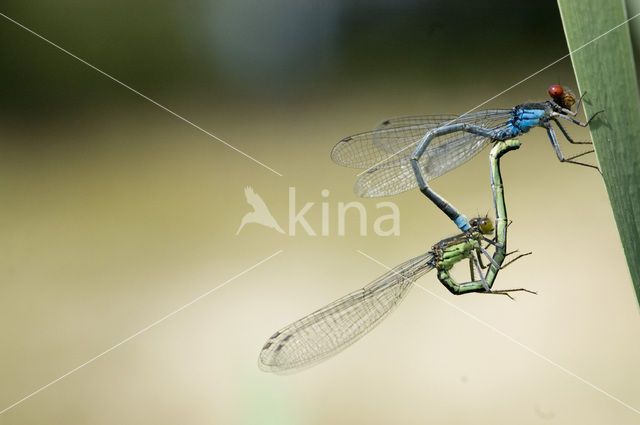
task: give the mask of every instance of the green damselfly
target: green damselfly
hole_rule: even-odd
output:
[[[284,372],[308,367],[339,352],[356,341],[382,321],[405,296],[415,281],[434,268],[438,271],[438,279],[452,294],[463,294],[473,292],[501,294],[509,295],[513,291],[530,291],[523,288],[493,291],[492,287],[499,271],[508,265],[503,263],[507,255],[507,230],[508,224],[502,179],[500,171],[500,157],[507,152],[519,148],[520,142],[514,138],[508,141],[496,143],[490,153],[491,171],[491,182],[496,214],[495,234],[493,240],[485,236],[495,231],[493,223],[487,216],[470,220],[471,230],[440,241],[434,245],[430,251],[402,263],[368,285],[304,317],[273,334],[264,345],[259,355],[259,367],[265,371]],[[464,260],[469,260],[472,281],[459,284],[450,274],[451,267]],[[496,251],[491,256],[485,249],[492,245]],[[486,268],[483,264],[482,257],[490,260]],[[474,278],[474,270],[479,273],[479,279]]]

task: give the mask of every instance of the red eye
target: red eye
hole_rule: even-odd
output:
[[[553,98],[555,98],[559,97],[563,95],[563,88],[559,85],[553,85],[549,87],[548,91],[549,95]]]

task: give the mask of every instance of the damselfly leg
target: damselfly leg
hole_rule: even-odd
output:
[[[513,263],[517,260],[521,258],[532,254],[531,250],[530,252],[523,253],[518,255],[517,256],[501,266],[501,269],[505,269],[508,266]],[[516,250],[515,251],[507,252],[509,253],[505,254],[505,258],[508,256],[516,253],[520,251]]]
[[[595,151],[591,150],[566,158],[565,157],[559,145],[557,137],[553,128],[549,124],[547,128],[547,133],[556,154],[560,162],[564,162],[596,169],[597,171],[601,173],[600,168],[594,165],[578,161],[575,161],[575,159],[587,154]],[[561,126],[562,132],[565,133]]]
[[[487,292],[483,292],[483,294],[494,294],[505,295],[511,299],[511,300],[515,300],[510,294],[510,292],[525,292],[537,295],[536,291],[529,290],[525,288],[517,288],[513,289],[498,290]]]

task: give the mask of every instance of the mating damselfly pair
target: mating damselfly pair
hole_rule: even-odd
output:
[[[507,255],[507,217],[499,159],[507,152],[520,147],[520,141],[514,138],[537,126],[545,128],[560,161],[595,167],[575,160],[590,151],[566,158],[561,150],[551,122],[555,123],[570,143],[583,144],[572,140],[557,118],[587,127],[593,116],[586,123],[575,120],[577,113],[571,110],[576,97],[559,86],[550,86],[551,101],[521,104],[511,109],[479,111],[459,116],[421,116],[403,117],[384,121],[374,131],[345,138],[334,147],[331,158],[340,165],[366,169],[356,183],[355,190],[358,195],[367,197],[392,195],[417,187],[457,224],[463,232],[434,244],[431,250],[394,268],[368,285],[283,328],[268,339],[259,354],[259,367],[265,371],[281,372],[305,368],[333,355],[355,342],[381,321],[404,297],[414,282],[435,267],[438,280],[455,295],[474,292],[510,295],[512,291],[531,291],[524,289],[493,290],[492,286],[499,271],[510,263],[503,264]],[[490,156],[491,183],[496,217],[495,234],[492,240],[485,236],[495,230],[493,224],[488,217],[478,217],[469,221],[450,204],[430,188],[426,182],[447,172],[467,161],[490,143],[494,143]],[[457,283],[450,273],[451,267],[464,260],[469,260],[471,281],[463,283]],[[487,250],[490,246],[495,249],[492,255]],[[489,261],[484,266],[482,258]],[[576,112],[581,101],[577,102]]]

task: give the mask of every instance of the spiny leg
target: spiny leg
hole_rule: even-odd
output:
[[[465,216],[461,214],[458,210],[442,197],[430,188],[425,179],[419,163],[420,158],[422,157],[431,141],[436,137],[460,131],[480,135],[486,137],[493,137],[494,133],[492,130],[466,123],[459,123],[441,127],[428,132],[422,139],[411,156],[410,162],[416,178],[420,191],[448,216],[461,230],[466,231],[471,228]]]
[[[501,269],[503,269],[517,260],[521,258],[532,254],[532,252],[528,252],[526,253],[520,254],[514,258],[509,261],[505,264],[501,266]],[[519,251],[512,251],[504,255],[507,256],[515,253]]]
[[[593,114],[586,122],[582,122],[570,116],[561,113],[555,112],[551,112],[551,117],[557,117],[571,122],[582,127],[587,127],[596,116],[601,113],[604,112],[604,109]]]
[[[505,295],[510,298],[510,299],[515,301],[515,299],[509,294],[504,292],[494,291],[488,291],[486,292],[481,292],[482,294]]]
[[[509,294],[512,292],[525,292],[537,295],[537,292],[524,288],[515,288],[511,289],[491,290],[484,292],[481,293],[486,294],[493,294],[504,295],[508,297],[512,300],[516,300]]]
[[[492,264],[497,268],[501,270],[505,268],[510,264],[519,259],[528,255],[530,255],[534,253],[530,251],[519,255],[515,258],[500,266],[494,261],[493,262],[493,257],[490,257],[491,264]],[[519,251],[517,250],[509,252],[508,251],[505,255],[504,254],[505,258],[510,255],[514,254]],[[489,257],[489,253],[485,251],[484,254]],[[482,265],[482,261],[480,261],[480,265],[484,270],[484,266]],[[476,253],[476,255],[478,255],[478,260],[480,260],[480,255]]]
[[[576,157],[582,156],[582,155],[587,153],[580,154],[576,156],[568,158],[565,158],[562,152],[557,139],[555,132],[550,125],[547,127],[547,133],[558,158],[562,162],[566,162],[578,165],[580,165],[596,169],[600,173],[600,169],[596,166],[589,164],[572,160]]]
[[[561,162],[565,162],[573,164],[585,166],[596,169],[601,175],[602,173],[598,166],[577,161],[574,161],[575,159],[594,152],[594,150],[588,150],[590,151],[583,152],[579,154],[574,155],[564,159],[565,160],[561,160]]]
[[[562,125],[561,125],[557,119],[552,118],[567,140],[568,141],[573,144],[584,144],[593,145],[593,142],[589,141],[581,142],[574,141],[569,135]],[[573,162],[575,159],[590,153],[592,153],[595,151],[592,149],[587,151],[586,151],[576,155],[566,158],[566,162]],[[599,169],[598,167],[598,171],[600,171]]]
[[[515,300],[510,294],[510,292],[516,292],[521,291],[531,293],[537,295],[537,292],[529,290],[525,288],[515,288],[517,289],[495,290],[489,290],[484,292],[480,292],[480,293],[485,294],[500,295],[504,295],[510,298],[511,300],[515,301]]]
[[[595,150],[591,150],[584,152],[573,156],[568,158],[569,159],[574,159],[590,153],[593,153],[594,151]]]
[[[516,292],[520,291],[534,294],[538,295],[536,291],[529,290],[525,288],[518,288],[514,289],[494,290],[487,293],[500,294],[505,295],[514,300],[514,298],[508,292]],[[506,268],[506,267],[522,257],[532,254],[532,252],[528,252],[519,255],[515,258],[500,267],[501,270]],[[518,251],[512,251],[505,254],[505,257],[509,255],[513,254]]]
[[[554,118],[552,118],[552,119],[561,131],[566,139],[571,143],[574,144],[587,144],[591,145],[594,143],[590,141],[585,141],[581,142],[575,141],[570,137],[568,133],[558,120]]]
[[[514,299],[510,294],[510,292],[525,292],[537,295],[536,291],[529,290],[525,288],[516,288],[514,289],[510,289],[498,290],[489,292],[485,292],[485,294],[496,294],[505,295],[509,297],[510,299],[514,300]]]

